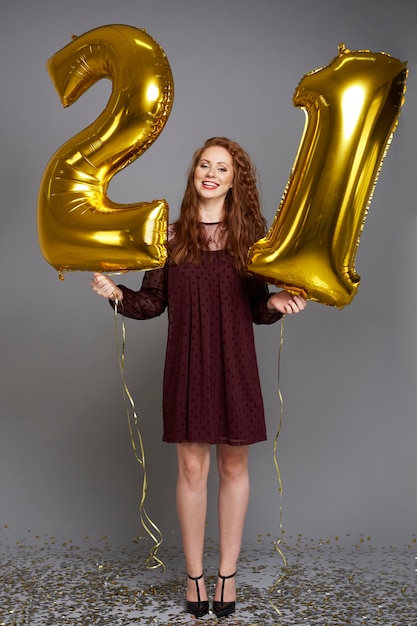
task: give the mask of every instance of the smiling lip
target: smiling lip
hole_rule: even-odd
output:
[[[202,186],[209,189],[214,189],[218,187],[218,184],[214,183],[215,182],[203,181]]]

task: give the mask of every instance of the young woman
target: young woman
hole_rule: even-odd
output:
[[[118,300],[124,316],[141,319],[159,316],[167,307],[169,323],[164,379],[163,401],[164,441],[176,444],[178,461],[177,506],[187,573],[187,611],[199,617],[207,613],[209,606],[203,568],[204,535],[207,509],[207,483],[210,460],[210,445],[216,445],[219,478],[218,511],[220,550],[218,579],[213,602],[213,611],[219,618],[235,612],[236,589],[235,578],[249,496],[248,453],[250,445],[266,439],[265,419],[255,351],[252,323],[272,324],[286,314],[297,313],[306,307],[304,298],[282,291],[270,295],[266,283],[244,273],[249,246],[265,234],[266,224],[261,214],[256,171],[247,153],[235,142],[223,137],[210,138],[195,154],[190,167],[179,218],[169,230],[168,261],[164,268],[145,272],[141,290],[133,291],[98,273],[93,276],[92,287],[96,293],[113,301]]]

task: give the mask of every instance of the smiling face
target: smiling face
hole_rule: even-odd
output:
[[[231,154],[223,147],[214,145],[207,148],[203,151],[195,169],[194,176],[194,183],[197,193],[202,201],[207,200],[214,200],[223,202],[229,190],[232,186],[234,173],[233,168],[233,160]]]

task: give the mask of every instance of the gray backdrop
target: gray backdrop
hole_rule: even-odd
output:
[[[1,268],[1,349],[0,528],[14,538],[30,532],[72,538],[109,536],[113,542],[129,541],[137,532],[141,474],[131,450],[116,354],[114,320],[108,305],[91,292],[86,273],[67,274],[63,283],[41,255],[37,241],[36,206],[39,183],[49,157],[62,144],[96,118],[110,95],[110,83],[102,80],[69,109],[63,109],[45,68],[45,61],[72,38],[103,24],[123,23],[145,28],[165,50],[176,82],[174,108],[165,130],[148,152],[112,180],[110,196],[121,203],[166,198],[175,219],[191,154],[206,137],[221,133],[233,137],[249,150],[261,174],[265,213],[270,224],[285,187],[303,131],[304,114],[292,106],[292,95],[303,74],[328,64],[343,41],[348,48],[386,52],[409,63],[407,101],[382,171],[360,243],[356,266],[362,282],[353,302],[342,311],[311,302],[304,314],[285,320],[280,386],[284,400],[283,427],[277,444],[284,489],[281,502],[286,533],[318,538],[371,536],[374,542],[404,544],[416,533],[416,468],[417,335],[415,325],[417,299],[416,118],[417,11],[415,1],[333,0],[212,0],[207,4],[188,0],[78,0],[3,0],[1,6]],[[161,442],[161,384],[167,320],[165,316],[148,322],[127,321],[126,379],[140,416],[148,463],[148,511],[167,538],[178,532],[175,509],[175,448]],[[277,366],[280,326],[255,329],[270,441],[251,448],[252,495],[245,536],[279,532],[279,500],[272,448],[280,413]],[[216,538],[216,479],[213,473],[207,533]],[[133,272],[124,278],[129,287],[139,284],[142,275]]]

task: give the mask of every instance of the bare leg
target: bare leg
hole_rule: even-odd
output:
[[[220,558],[219,572],[224,576],[229,576],[236,571],[238,558],[240,553],[245,519],[249,500],[249,494],[250,490],[248,468],[248,446],[231,446],[223,444],[217,446],[217,459],[219,475],[219,504]],[[223,600],[227,602],[235,600],[236,591],[235,578],[230,578],[225,583],[225,591]],[[218,580],[215,596],[216,601],[220,601],[221,587],[221,581]]]
[[[210,462],[210,444],[190,443],[177,444],[178,469],[177,492],[177,510],[182,536],[183,548],[188,576],[199,577],[203,571],[203,561],[204,541],[207,507],[207,484]],[[197,601],[196,582],[187,578],[187,601]],[[207,593],[205,588],[204,577],[198,582],[201,600],[207,600]]]

